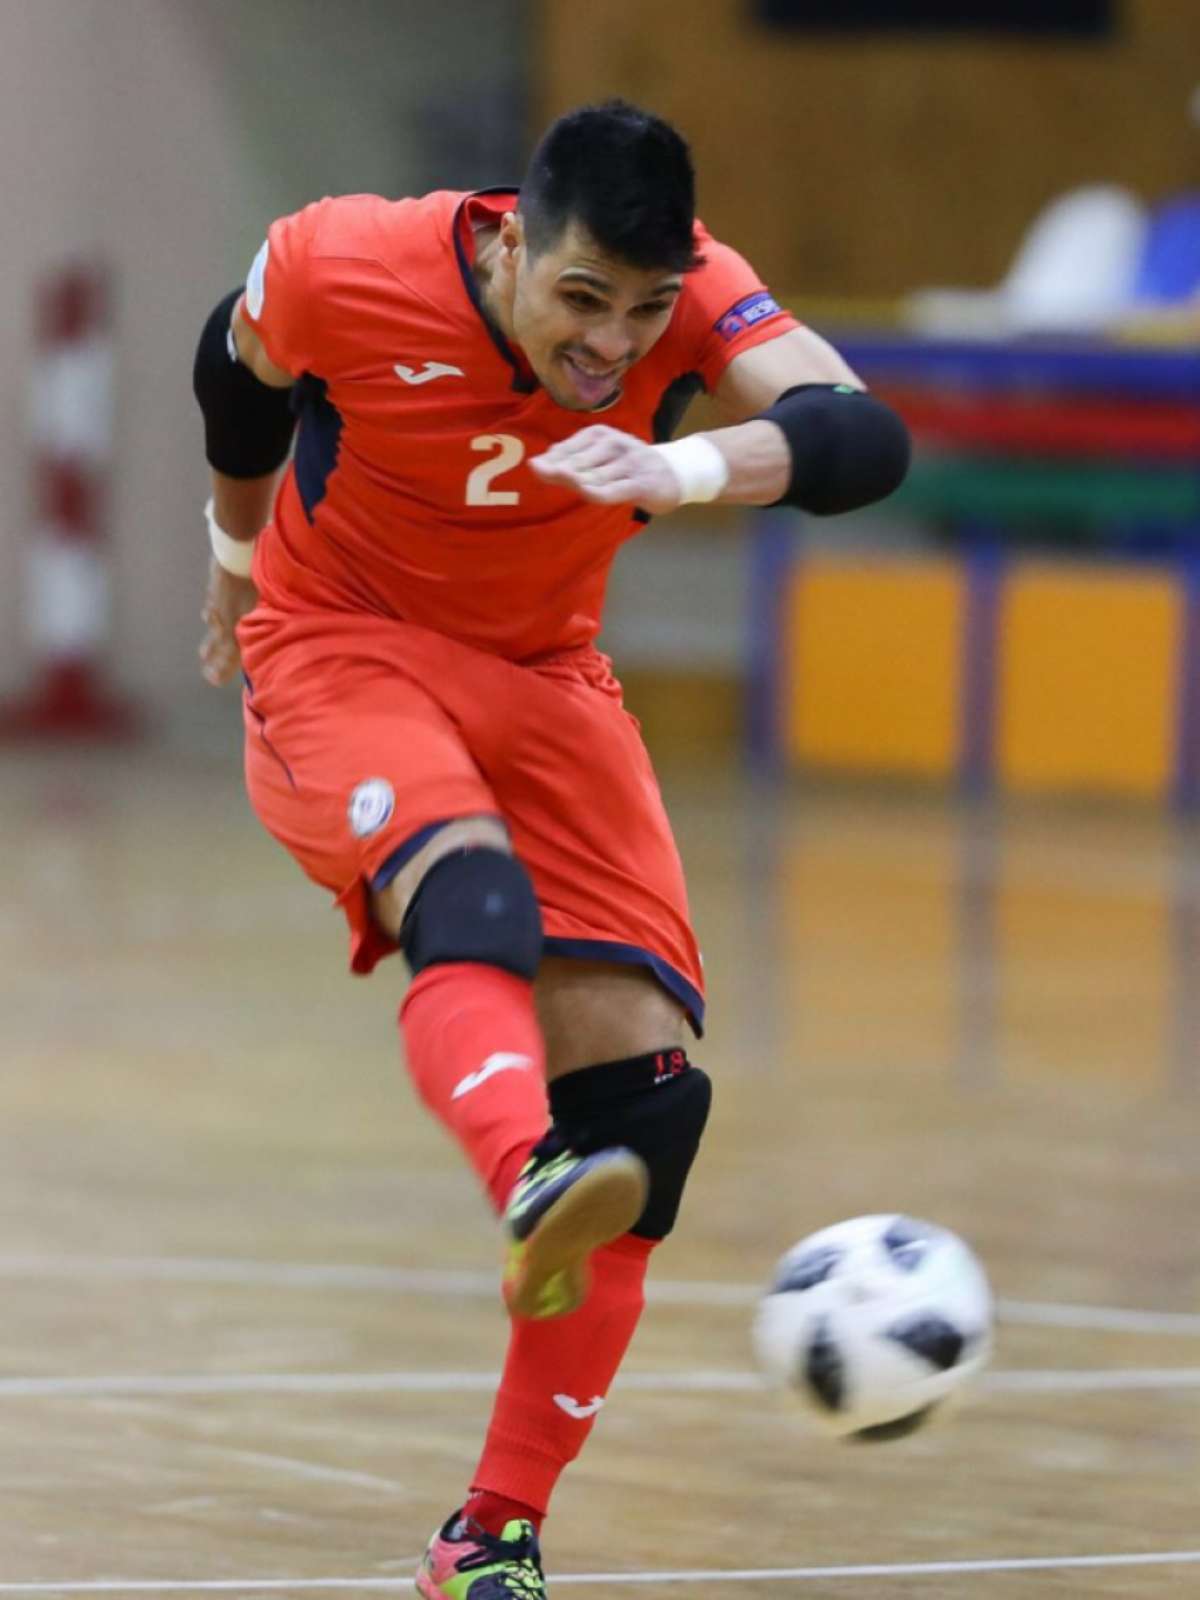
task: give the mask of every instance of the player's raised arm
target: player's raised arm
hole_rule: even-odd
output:
[[[890,407],[871,396],[834,348],[810,329],[794,328],[737,355],[724,371],[713,397],[732,425],[653,446],[610,428],[587,428],[530,463],[552,481],[572,484],[585,498],[601,503],[632,502],[652,512],[666,512],[688,502],[709,501],[754,505],[786,504],[819,515],[851,511],[886,497],[904,480],[911,452],[906,426]]]
[[[202,332],[194,363],[193,388],[204,417],[206,454],[212,473],[212,495],[205,509],[212,554],[202,619],[206,630],[199,651],[204,677],[215,686],[227,682],[239,668],[236,626],[257,599],[250,575],[255,538],[269,517],[279,471],[288,458],[294,426],[289,393],[294,376],[271,359],[246,310],[262,314],[268,247],[264,245],[251,269],[245,293],[237,289],[216,305]]]
[[[696,436],[699,450],[719,450],[728,472],[719,498],[741,504],[788,504],[817,515],[851,511],[884,498],[898,487],[908,470],[910,447],[906,425],[890,407],[873,397],[832,345],[808,328],[799,327],[737,355],[724,372],[713,398],[734,425]],[[667,450],[697,448],[686,438]]]

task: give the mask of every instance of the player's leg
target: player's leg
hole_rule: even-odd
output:
[[[630,1230],[592,1250],[587,1263],[591,1290],[574,1313],[555,1319],[513,1318],[506,1361],[483,1449],[466,1501],[430,1542],[418,1576],[418,1588],[430,1600],[469,1600],[471,1583],[485,1573],[536,1596],[541,1583],[538,1535],[556,1482],[587,1440],[641,1317],[648,1260],[657,1243],[670,1232],[708,1113],[710,1085],[703,1073],[690,1067],[681,1043],[684,1009],[645,968],[549,959],[537,979],[539,1010],[549,1042],[553,1128],[534,1158],[553,1163],[556,1151],[602,1149],[618,1143],[638,1151],[652,1176],[647,1202]]]
[[[541,916],[529,874],[512,853],[506,830],[493,818],[458,819],[429,832],[410,853],[391,859],[395,874],[376,873],[371,896],[372,919],[404,951],[414,977],[400,1012],[409,1071],[424,1102],[466,1150],[498,1211],[510,1200],[517,1178],[548,1126],[545,1050],[535,1008],[533,984],[542,954]],[[535,1186],[526,1181],[522,1222],[531,1259],[527,1276],[530,1296],[551,1295],[547,1310],[567,1310],[582,1288],[570,1272],[593,1248],[624,1231],[643,1207],[646,1181],[641,1161],[624,1150],[592,1150],[581,1160],[562,1150],[554,1171],[544,1168]]]
[[[558,1143],[581,1151],[618,1142],[642,1155],[651,1174],[650,1200],[630,1230],[590,1256],[591,1292],[577,1312],[555,1321],[514,1318],[502,1381],[464,1515],[456,1514],[430,1546],[424,1593],[456,1595],[458,1561],[522,1562],[563,1468],[579,1454],[641,1316],[647,1263],[657,1243],[670,1232],[707,1117],[710,1089],[706,1075],[689,1064],[681,1042],[685,1015],[698,1023],[702,1004],[698,954],[691,936],[678,857],[637,730],[615,700],[560,687],[568,708],[554,715],[551,741],[559,762],[540,761],[544,784],[504,790],[514,841],[531,866],[551,938],[537,983],[538,1010],[547,1044],[554,1128],[537,1156],[551,1159]]]
[[[426,1107],[454,1137],[478,1174],[494,1210],[499,1213],[546,1122],[545,1051],[532,997],[532,984],[541,950],[540,916],[528,877],[512,854],[506,829],[496,816],[454,820],[433,831],[407,858],[392,857],[391,869],[376,874],[370,900],[372,923],[395,944],[408,951],[413,977],[399,1014],[409,1076]]]
[[[650,1056],[646,1043],[653,1040],[653,1055],[678,1049],[685,1028],[682,1007],[643,968],[549,957],[542,962],[534,992],[546,1046],[551,1108],[563,1107],[538,1146],[505,1210],[511,1237],[504,1295],[515,1317],[544,1316],[555,1295],[564,1295],[573,1306],[584,1300],[590,1275],[588,1258],[596,1245],[614,1236],[606,1230],[603,1239],[590,1240],[567,1213],[556,1228],[543,1225],[529,1232],[524,1223],[544,1190],[571,1161],[613,1147],[634,1152],[645,1165],[648,1191],[653,1178],[653,1163],[624,1137],[620,1118],[605,1117],[600,1106],[617,1080],[609,1065]],[[578,1115],[566,1117],[566,1106],[579,1107]],[[580,1077],[569,1086],[560,1080],[578,1073]]]
[[[499,711],[520,703],[508,665],[486,657],[456,663],[457,646],[428,641],[447,661],[418,660],[404,640],[404,629],[373,630],[356,618],[354,631],[314,640],[310,621],[297,622],[296,649],[253,654],[246,710],[248,785],[259,817],[317,881],[334,890],[352,926],[354,970],[364,972],[399,944],[416,972],[404,1025],[420,1091],[466,1146],[495,1202],[547,1125],[544,1049],[531,979],[541,948],[540,906],[497,818],[501,807],[489,778],[514,745],[511,721],[488,705],[489,674],[500,676]],[[613,1368],[641,1309],[641,1278],[650,1241],[626,1233],[646,1209],[648,1162],[599,1140],[583,1156],[557,1150],[540,1161],[541,1175],[567,1155],[567,1176],[540,1183],[536,1221],[552,1224],[592,1189],[590,1173],[620,1177],[620,1210],[604,1202],[605,1226],[596,1232],[594,1195],[583,1209],[585,1251],[595,1244],[595,1287],[586,1307],[596,1339],[609,1323],[618,1328]],[[612,994],[595,1014],[609,1017],[612,1029],[581,1038],[590,1014],[579,1008],[569,1026],[560,1013],[552,965],[542,988],[542,1009],[557,1038],[580,1040],[550,1068],[556,1075],[614,1051],[634,1050],[679,1028],[675,1009],[665,1015],[654,987],[626,985],[619,1009]],[[481,1531],[470,1549],[436,1539],[430,1550],[449,1549],[439,1571],[425,1570],[418,1584],[426,1594],[460,1597],[492,1571],[499,1591],[513,1586],[532,1598],[541,1588],[534,1527],[518,1518],[492,1535]],[[550,1439],[548,1458],[517,1443],[538,1473],[529,1510],[539,1517],[551,1483],[587,1433],[593,1401],[571,1402],[555,1410],[568,1432]],[[458,665],[459,701],[435,698],[426,685],[450,685]],[[481,719],[469,750],[462,734],[465,710]],[[524,1343],[513,1377],[518,1386],[533,1351]],[[579,1335],[578,1324],[551,1347],[566,1350]],[[504,1427],[499,1428],[500,1450],[511,1448]],[[518,1319],[516,1328],[550,1326]]]
[[[683,1009],[645,968],[548,960],[539,978],[539,1010],[551,1049],[553,1132],[539,1149],[550,1156],[561,1145],[583,1152],[617,1143],[640,1154],[652,1177],[646,1206],[629,1232],[594,1251],[589,1260],[590,1292],[577,1312],[559,1320],[514,1319],[501,1385],[466,1511],[493,1532],[518,1513],[538,1526],[559,1476],[585,1443],[636,1328],[644,1303],[644,1280],[653,1248],[671,1232],[708,1114],[711,1086],[702,1071],[689,1065],[682,1041]],[[578,1064],[585,1047],[591,1065]]]
[[[704,1073],[690,1067],[681,1043],[684,1009],[645,968],[549,959],[538,978],[539,1013],[552,1048],[550,1094],[555,1123],[543,1154],[560,1144],[584,1149],[618,1140],[640,1152],[652,1175],[648,1202],[630,1231],[596,1249],[589,1258],[590,1292],[575,1313],[551,1320],[514,1317],[502,1380],[468,1498],[430,1542],[417,1580],[427,1600],[469,1600],[470,1584],[486,1572],[535,1596],[541,1583],[538,1536],[556,1481],[585,1444],[637,1327],[645,1301],[644,1285],[651,1252],[673,1227],[682,1191],[707,1118],[710,1087]],[[586,1052],[592,1065],[578,1064]]]

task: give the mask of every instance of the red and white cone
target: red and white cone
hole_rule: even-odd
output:
[[[32,389],[31,427],[36,475],[36,517],[28,551],[26,618],[35,659],[35,682],[25,698],[0,708],[0,735],[122,737],[135,729],[133,712],[105,686],[99,658],[109,637],[111,612],[104,513],[111,458],[114,352],[106,281],[98,268],[74,266],[46,276],[39,295],[38,322],[39,357]]]

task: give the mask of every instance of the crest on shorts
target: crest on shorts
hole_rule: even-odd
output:
[[[348,817],[352,831],[359,838],[367,837],[375,832],[386,823],[391,816],[394,808],[394,792],[390,783],[381,778],[370,778],[357,785],[351,796],[348,808]]]

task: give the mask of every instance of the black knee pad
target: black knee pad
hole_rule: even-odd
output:
[[[645,1161],[651,1179],[645,1209],[631,1231],[641,1237],[660,1241],[673,1229],[685,1186],[707,1122],[711,1100],[711,1081],[703,1070],[690,1064],[683,1049],[671,1049],[619,1061],[601,1064],[570,1073],[549,1083],[549,1095],[553,1124],[548,1142],[584,1153],[619,1145],[631,1149]]]
[[[496,849],[467,847],[438,859],[424,876],[404,918],[398,940],[414,975],[435,964],[476,962],[491,965],[532,981],[541,959],[543,934],[539,907],[528,872],[514,857]]]

